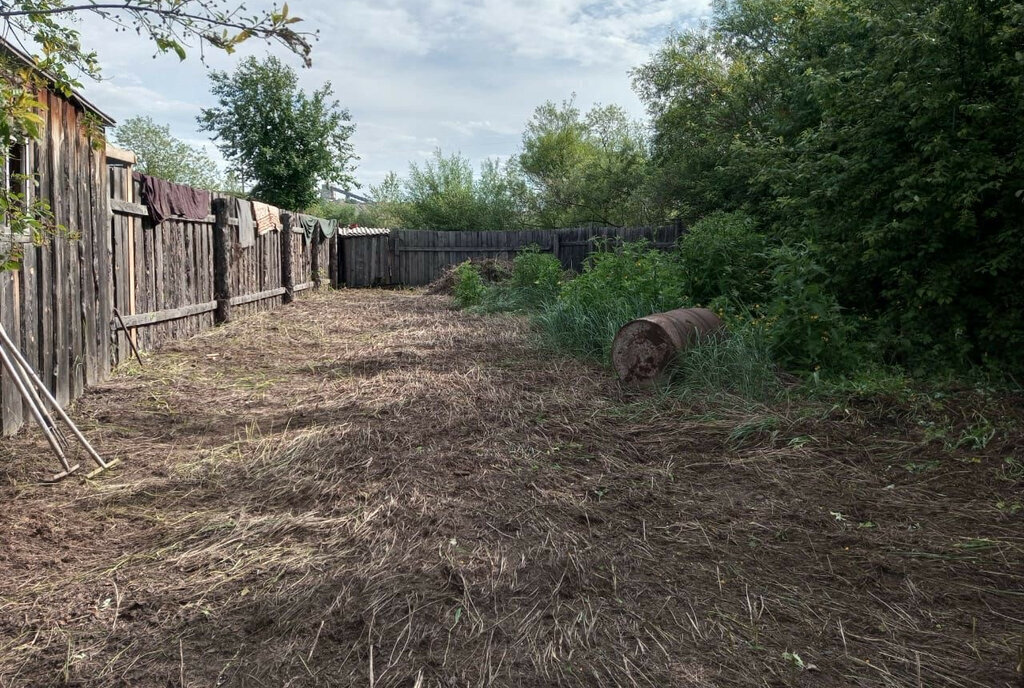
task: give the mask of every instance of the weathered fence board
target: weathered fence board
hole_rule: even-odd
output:
[[[113,305],[123,317],[139,350],[151,349],[164,342],[191,335],[213,326],[215,320],[209,311],[190,307],[213,301],[212,223],[171,218],[157,225],[140,213],[138,182],[133,182],[130,165],[110,165],[111,200],[109,229],[115,258],[113,269]],[[114,362],[120,362],[131,355],[124,332],[117,332]],[[111,327],[110,313],[100,317],[105,327]],[[181,314],[177,317],[165,317],[173,313]]]
[[[31,144],[30,171],[37,181],[36,192],[49,203],[56,223],[67,230],[44,246],[25,245],[19,270],[0,273],[0,320],[33,369],[62,404],[81,394],[85,386],[105,379],[110,371],[109,327],[98,318],[97,309],[102,307],[109,276],[106,209],[106,167],[102,152],[96,150],[80,125],[81,110],[66,99],[42,89],[37,96],[44,105],[41,136]],[[6,435],[15,432],[29,416],[8,374],[0,374],[0,425]]]
[[[406,286],[423,286],[435,280],[448,268],[469,259],[490,258],[508,260],[527,247],[536,245],[541,251],[554,253],[566,269],[581,270],[587,256],[604,244],[645,239],[658,248],[670,248],[686,230],[680,225],[659,227],[611,228],[571,228],[554,230],[474,231],[391,230],[390,235],[339,235],[335,251],[339,269],[332,277],[333,284],[355,287],[401,285]]]

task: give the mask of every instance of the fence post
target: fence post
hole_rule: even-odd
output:
[[[338,238],[337,249],[337,259],[338,264],[337,273],[337,288],[348,287],[347,282],[349,277],[346,273],[346,257],[345,253],[346,243],[346,239],[340,236],[340,234],[335,234]]]
[[[328,271],[329,281],[332,287],[338,288],[338,267],[337,254],[338,232],[337,229],[328,241]]]
[[[561,263],[560,254],[560,244],[559,233],[557,229],[552,230],[552,252],[555,258]]]
[[[311,252],[311,269],[313,285],[315,290],[320,289],[322,282],[320,271],[320,254],[321,234],[317,227],[309,241]]]
[[[231,233],[228,220],[229,216],[228,199],[213,199],[212,205],[215,219],[213,233],[214,283],[214,296],[217,302],[217,308],[215,312],[215,323],[220,324],[230,322],[231,318],[231,286],[229,257],[231,249]]]
[[[388,285],[394,285],[399,284],[398,265],[399,264],[398,253],[397,235],[393,232],[388,235],[388,259],[387,263],[388,269]]]
[[[294,302],[294,283],[291,226],[292,214],[284,213],[280,216],[282,221],[281,238],[281,273],[282,285],[286,290],[282,300],[285,305]]]

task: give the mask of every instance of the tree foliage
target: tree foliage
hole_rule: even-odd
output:
[[[634,77],[652,117],[655,191],[680,217],[691,221],[714,210],[745,210],[757,217],[777,243],[804,252],[801,261],[821,267],[799,279],[834,296],[850,320],[866,321],[879,350],[895,362],[942,361],[953,366],[990,360],[1024,371],[1024,205],[1024,161],[1020,123],[1024,118],[1024,3],[1009,0],[898,0],[887,4],[862,0],[718,0],[711,26],[674,37]]]
[[[159,52],[172,53],[184,60],[193,42],[203,55],[208,48],[232,53],[242,43],[252,38],[280,43],[310,64],[311,40],[317,36],[313,33],[296,31],[294,26],[303,19],[290,15],[287,3],[269,11],[249,13],[245,5],[228,6],[217,0],[123,0],[119,2],[51,0],[11,0],[0,5],[0,15],[5,37],[28,41],[35,46],[34,55],[40,69],[46,71],[64,87],[75,85],[71,70],[78,70],[91,77],[97,77],[100,71],[95,52],[81,45],[79,33],[73,24],[83,15],[99,16],[117,32],[131,32],[151,40]]]
[[[218,102],[216,107],[204,109],[198,119],[201,129],[214,133],[214,140],[244,184],[252,184],[251,195],[284,208],[297,209],[306,208],[317,199],[319,186],[323,181],[344,185],[352,184],[351,165],[355,158],[349,139],[354,130],[349,113],[334,98],[330,81],[309,95],[299,88],[296,72],[275,57],[271,56],[261,60],[251,57],[241,62],[232,74],[215,70],[210,74],[211,90]]]
[[[479,174],[475,174],[469,160],[460,154],[446,154],[437,149],[423,164],[410,163],[408,178],[400,179],[393,172],[381,186],[371,189],[371,194],[380,206],[387,209],[396,224],[403,227],[442,230],[504,230],[521,228],[526,220],[526,185],[515,164],[486,159],[481,165]]]
[[[543,227],[563,227],[590,223],[619,226],[647,223],[652,214],[645,191],[648,162],[647,146],[641,128],[629,119],[623,109],[614,105],[596,106],[584,115],[571,99],[559,105],[549,101],[537,108],[523,135],[519,164],[533,192],[531,208],[535,223]]]
[[[289,14],[288,6],[250,14],[243,5],[227,7],[217,0],[125,0],[111,3],[92,0],[71,3],[66,0],[11,0],[0,3],[0,29],[4,38],[31,55],[35,69],[5,60],[0,63],[0,136],[5,141],[33,139],[41,134],[43,104],[35,96],[42,87],[68,95],[78,84],[77,72],[94,79],[101,75],[96,53],[82,44],[75,23],[82,15],[97,15],[117,32],[133,32],[152,42],[158,52],[171,52],[183,60],[194,45],[203,55],[208,48],[232,53],[238,45],[252,37],[282,44],[309,64],[313,33],[297,31],[294,27],[302,19]],[[55,224],[45,199],[7,188],[0,190],[0,214],[11,233],[29,237],[38,243],[67,230]],[[0,265],[5,269],[18,267],[18,246],[0,243]],[[83,125],[96,146],[103,144],[102,129],[92,118],[83,118]],[[27,178],[26,183],[33,186],[37,180]]]
[[[158,124],[150,117],[137,116],[125,120],[114,130],[114,140],[118,145],[135,153],[137,160],[136,167],[138,171],[170,181],[206,189],[221,189],[223,184],[217,165],[203,149],[189,144],[173,136],[168,126]]]

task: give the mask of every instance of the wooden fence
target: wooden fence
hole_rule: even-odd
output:
[[[311,240],[291,229],[291,216],[284,214],[285,229],[257,235],[254,247],[241,248],[234,200],[214,193],[209,215],[201,220],[168,219],[155,226],[140,199],[139,184],[131,179],[134,156],[121,150],[93,151],[84,139],[53,140],[53,154],[39,157],[46,168],[34,170],[53,202],[55,220],[78,236],[54,238],[46,247],[26,246],[20,270],[0,272],[0,320],[62,405],[80,396],[86,387],[106,379],[112,367],[132,357],[129,340],[144,351],[164,342],[190,336],[237,316],[273,308],[294,299],[294,293],[320,286],[327,278],[337,279],[337,239],[324,240],[318,231]],[[12,382],[5,373],[0,378],[0,424],[5,435],[13,434],[29,417]],[[56,100],[48,112],[59,116],[62,101]],[[49,128],[59,137],[61,127]]]
[[[396,275],[393,279],[395,259],[393,235],[397,236],[397,230],[355,228],[339,230],[335,237],[336,245],[335,249],[337,270],[331,274],[332,284],[353,287],[388,286],[401,284]]]
[[[86,386],[106,379],[110,370],[110,348],[109,323],[101,314],[110,312],[110,260],[104,156],[96,150],[77,124],[74,104],[44,89],[38,96],[43,102],[43,135],[31,148],[29,172],[39,181],[38,196],[49,201],[56,223],[73,231],[75,235],[55,237],[47,246],[24,245],[20,270],[0,272],[0,321],[38,374],[62,404],[80,395]],[[13,433],[29,416],[6,370],[0,376],[0,423],[5,434]]]
[[[598,249],[602,242],[618,243],[645,239],[658,248],[671,248],[686,230],[680,224],[669,226],[622,228],[590,227],[549,230],[501,231],[367,230],[340,234],[338,242],[339,263],[344,267],[332,283],[352,287],[375,286],[423,286],[438,278],[448,267],[473,258],[512,259],[518,251],[530,246],[537,246],[543,251],[553,253],[566,269],[580,270],[587,255]]]
[[[133,181],[131,166],[123,160],[109,159],[110,225],[113,262],[113,304],[129,331],[120,330],[118,320],[107,315],[108,326],[117,328],[113,357],[115,365],[131,357],[129,336],[139,349],[150,349],[166,341],[191,335],[213,326],[215,305],[213,297],[213,220],[193,221],[169,219],[154,227],[147,207],[138,203],[140,185]]]
[[[434,280],[448,267],[471,258],[510,258],[530,244],[555,254],[566,268],[578,269],[600,241],[631,241],[644,238],[661,247],[672,246],[684,230],[680,227],[588,228],[554,230],[454,232],[415,230],[344,229],[325,239],[318,230],[309,239],[287,213],[282,215],[284,229],[256,235],[255,246],[240,246],[235,200],[214,194],[208,217],[196,220],[170,219],[154,226],[132,175],[133,155],[108,148],[107,157],[91,148],[86,138],[64,135],[75,128],[52,125],[33,169],[44,197],[51,199],[56,221],[73,232],[42,247],[26,246],[20,270],[0,273],[0,320],[62,405],[78,397],[88,385],[105,380],[113,366],[131,357],[130,342],[142,351],[202,331],[238,316],[273,308],[293,300],[296,293],[328,283],[349,286],[422,286]],[[0,424],[6,435],[15,432],[29,416],[6,372],[0,378]],[[62,118],[62,101],[53,101],[48,117]]]

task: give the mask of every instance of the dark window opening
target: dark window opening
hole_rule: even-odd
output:
[[[16,202],[26,211],[31,207],[33,186],[31,182],[30,144],[18,142],[9,146],[5,153],[4,167],[4,190],[9,194],[8,201],[12,203]],[[30,241],[30,236],[19,234],[15,235],[10,227],[6,217],[0,215],[0,222],[1,230],[8,240],[19,241]]]

